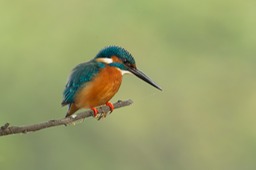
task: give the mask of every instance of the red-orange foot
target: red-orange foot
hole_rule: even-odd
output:
[[[97,117],[98,111],[96,108],[92,107],[91,109],[93,112],[93,116],[96,117]]]
[[[111,102],[107,102],[106,104],[110,109],[110,113],[113,112],[114,108],[114,106]]]

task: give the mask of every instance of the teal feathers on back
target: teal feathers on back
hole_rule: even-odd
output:
[[[61,104],[63,105],[63,106],[74,102],[76,93],[78,92],[81,87],[85,86],[87,82],[91,81],[95,75],[99,72],[100,69],[105,67],[105,64],[98,62],[94,61],[96,60],[91,60],[91,61],[84,63],[82,63],[78,65],[73,69],[71,74],[66,85],[64,92],[63,91],[64,98]]]

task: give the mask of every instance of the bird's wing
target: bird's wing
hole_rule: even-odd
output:
[[[63,106],[74,102],[75,96],[77,91],[82,87],[86,86],[86,83],[93,79],[94,76],[99,72],[100,68],[104,67],[104,65],[103,63],[99,63],[93,60],[85,63],[82,63],[78,65],[73,69],[71,74],[66,85],[65,89],[63,93],[64,98],[61,104],[63,105]]]

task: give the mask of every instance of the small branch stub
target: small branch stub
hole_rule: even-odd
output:
[[[9,123],[4,124],[6,125],[1,126],[1,130],[4,130],[8,128],[9,124]]]
[[[74,123],[80,120],[82,120],[91,116],[93,116],[93,111],[89,110],[79,113],[74,117],[70,117],[59,119],[46,121],[46,122],[35,124],[24,126],[11,126],[9,125],[11,124],[7,123],[0,128],[0,136],[4,136],[13,134],[24,133],[33,132],[48,128],[56,126],[65,125],[66,127],[66,125]],[[115,109],[127,106],[132,104],[133,102],[131,99],[124,101],[119,101],[113,104]],[[99,114],[108,113],[110,110],[111,109],[107,106],[99,106],[98,108]]]

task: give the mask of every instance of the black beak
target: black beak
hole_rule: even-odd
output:
[[[162,91],[161,87],[160,87],[147,76],[141,71],[136,68],[128,68],[128,70],[136,76],[149,84]]]

